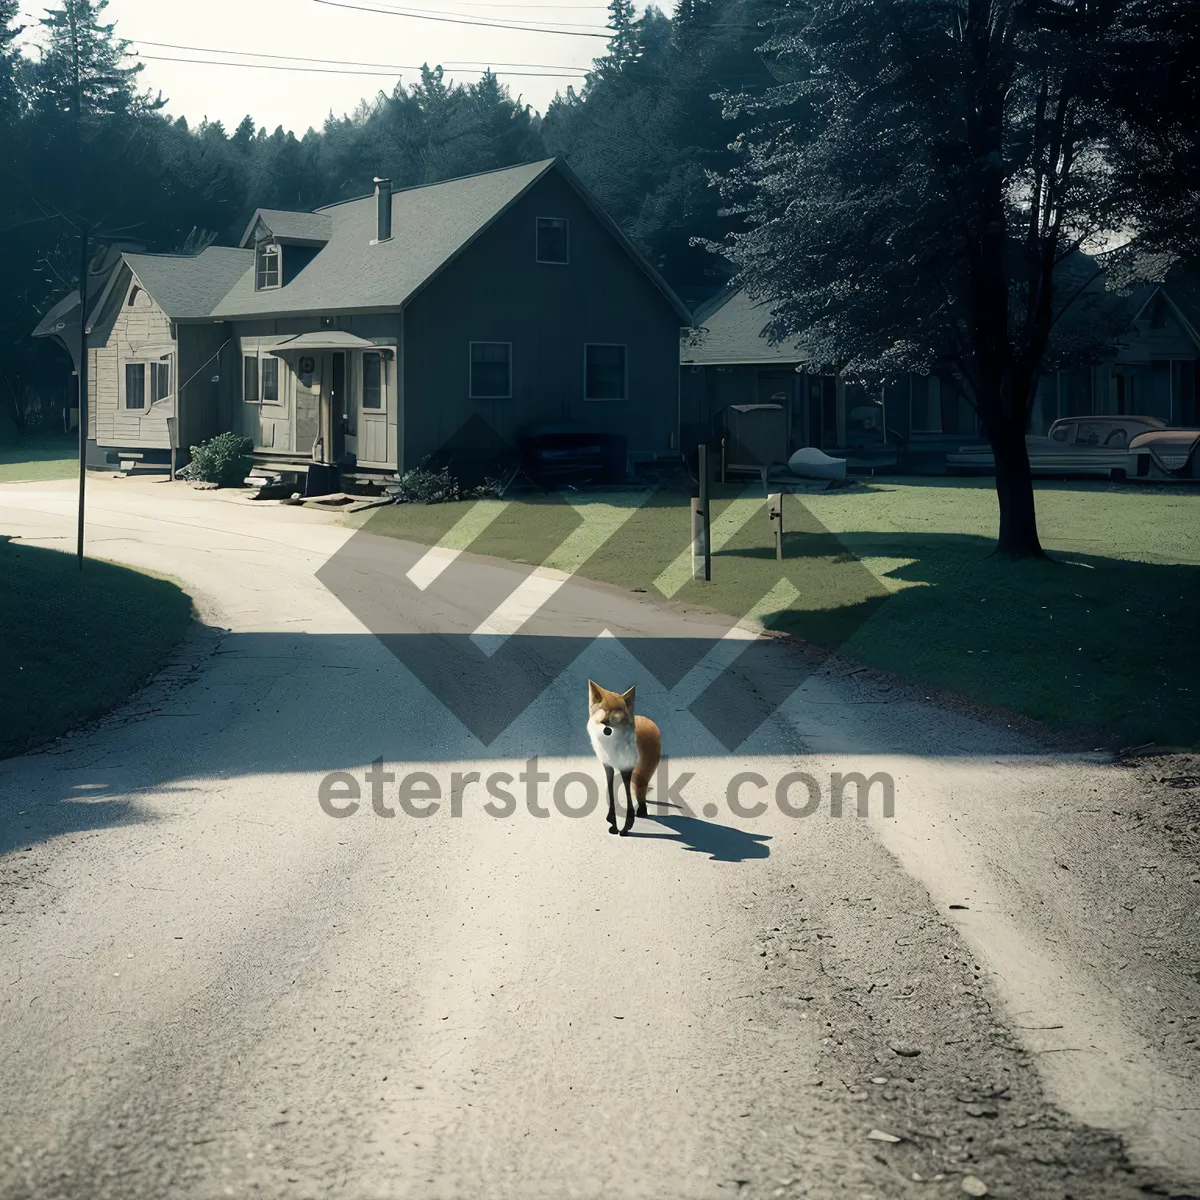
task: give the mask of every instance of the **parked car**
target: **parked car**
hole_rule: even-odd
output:
[[[1195,444],[1200,431],[1172,427],[1158,417],[1105,415],[1060,418],[1053,423],[1045,436],[1028,435],[1026,439],[1032,473],[1036,476],[1097,476],[1118,479],[1129,477],[1187,477],[1189,461],[1196,471]],[[994,471],[994,459],[989,445],[959,447],[958,452],[947,456],[948,467],[962,471]]]
[[[1200,480],[1200,429],[1169,427],[1137,434],[1130,442],[1130,454],[1133,464],[1129,470],[1130,477],[1139,479]]]

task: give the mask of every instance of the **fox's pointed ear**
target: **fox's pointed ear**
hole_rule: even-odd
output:
[[[594,705],[602,702],[603,694],[603,690],[593,681],[589,679],[588,683],[589,701],[589,705]]]
[[[621,698],[625,703],[628,710],[632,713],[634,708],[636,685],[622,694]]]

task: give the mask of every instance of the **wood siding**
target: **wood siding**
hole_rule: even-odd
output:
[[[553,171],[540,181],[405,308],[403,338],[404,465],[411,468],[446,445],[487,455],[492,439],[510,442],[522,427],[534,422],[578,422],[592,428],[624,435],[634,457],[669,452],[675,444],[679,415],[679,338],[682,321],[668,301],[564,179]],[[587,342],[625,345],[628,387],[623,401],[584,400],[584,347]],[[509,399],[471,399],[469,384],[470,342],[511,342],[512,387]],[[569,261],[566,266],[536,262],[536,218],[565,217],[569,222]]]
[[[93,337],[104,335],[104,343],[90,350],[89,393],[89,435],[99,446],[132,449],[168,449],[170,444],[166,419],[176,413],[176,389],[178,382],[179,357],[169,318],[152,298],[131,277],[113,291],[119,296],[119,307],[105,323],[107,327],[94,330]],[[126,409],[124,392],[125,367],[128,362],[150,362],[171,355],[171,395],[157,403],[151,403],[149,366],[146,372],[145,406],[141,409]]]

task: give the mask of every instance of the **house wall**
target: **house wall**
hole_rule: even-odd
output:
[[[178,360],[179,375],[176,384],[180,397],[179,445],[184,450],[228,430],[228,426],[222,423],[220,401],[223,370],[221,351],[230,334],[227,325],[215,324],[177,324]]]
[[[98,446],[131,449],[168,449],[170,444],[165,418],[175,415],[178,378],[178,348],[168,316],[130,274],[114,291],[114,305],[93,330],[91,341],[99,344],[89,347],[89,436]],[[145,408],[132,410],[125,406],[125,365],[130,362],[147,363]],[[171,394],[162,401],[151,403],[149,363],[169,355],[171,367]]]
[[[530,423],[570,421],[626,436],[632,457],[669,453],[676,444],[679,418],[679,339],[682,322],[674,308],[563,178],[552,171],[501,217],[406,307],[403,324],[404,464],[410,467],[449,444],[461,453],[485,455]],[[590,342],[626,345],[627,397],[619,401],[584,401],[584,344]],[[468,383],[471,341],[507,342],[512,344],[512,396],[505,399],[471,399]],[[538,264],[535,253],[535,222],[538,217],[565,217],[569,222],[569,264]]]

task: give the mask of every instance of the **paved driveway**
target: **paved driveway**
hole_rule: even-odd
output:
[[[1187,868],[1112,816],[1124,803],[1120,772],[1096,758],[1049,756],[1004,728],[971,720],[832,660],[815,664],[784,644],[722,641],[729,623],[572,579],[519,619],[471,636],[529,582],[530,570],[463,555],[422,589],[409,578],[426,548],[345,530],[332,517],[154,482],[99,479],[91,487],[90,552],[175,576],[196,598],[202,625],[162,678],[98,727],[0,766],[0,1192],[4,1197],[388,1196],[953,1196],[971,1174],[1000,1196],[1131,1196],[1200,1180],[1195,987],[1171,956],[1143,954],[1156,909],[1147,888],[1189,888]],[[607,836],[602,815],[565,816],[600,776],[582,728],[588,677],[618,689],[637,682],[639,707],[663,726],[674,796],[624,840]],[[54,547],[74,544],[70,483],[0,487],[0,531]],[[889,773],[895,781],[894,816],[830,815],[831,772]],[[732,754],[693,712],[704,693],[762,722]],[[775,801],[779,780],[801,770],[823,789],[813,816],[788,816]],[[756,816],[733,811],[728,787],[740,771],[742,805],[766,802]],[[1192,927],[1163,932],[1185,945]]]

